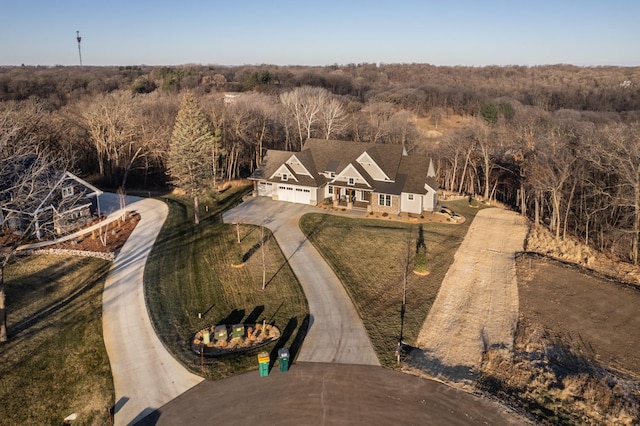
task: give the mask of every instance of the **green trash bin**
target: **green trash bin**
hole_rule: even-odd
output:
[[[262,352],[258,354],[258,357],[260,377],[267,377],[269,373],[269,369],[270,359],[269,354],[266,352]]]
[[[289,367],[289,359],[290,357],[288,349],[284,348],[278,349],[279,365],[280,372],[287,372]]]

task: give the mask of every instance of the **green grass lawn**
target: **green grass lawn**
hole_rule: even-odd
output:
[[[225,209],[239,203],[246,188],[229,188],[216,199],[200,199],[202,214],[200,226],[193,226],[192,200],[184,198],[165,199],[169,205],[169,216],[157,240],[145,269],[145,292],[154,327],[169,350],[190,369],[201,375],[201,358],[190,350],[191,339],[198,330],[216,324],[252,323],[266,321],[280,328],[284,335],[278,342],[256,351],[205,360],[205,378],[219,379],[257,368],[257,353],[263,350],[271,351],[272,361],[280,347],[290,348],[292,359],[297,352],[308,320],[308,307],[301,288],[270,232],[266,230],[267,287],[262,291],[262,271],[261,232],[258,226],[240,225],[241,243],[237,243],[235,226],[222,223],[220,215]],[[232,268],[238,253],[245,257],[245,267]]]
[[[96,259],[54,256],[32,256],[18,259],[7,267],[5,273],[7,300],[9,341],[0,345],[0,425],[60,425],[65,417],[72,413],[78,413],[78,424],[109,425],[108,409],[114,404],[114,389],[110,367],[102,335],[102,293],[104,282],[110,263]]]
[[[395,366],[394,355],[401,329],[400,313],[402,304],[405,266],[409,257],[409,271],[406,289],[406,311],[404,320],[403,341],[413,345],[455,254],[478,210],[469,206],[467,199],[442,204],[468,219],[460,225],[432,223],[422,225],[422,231],[427,250],[427,276],[420,276],[412,273],[417,240],[420,233],[420,225],[381,220],[350,218],[319,214],[307,214],[301,218],[300,225],[303,231],[335,271],[350,295],[362,319],[382,365],[389,367]]]

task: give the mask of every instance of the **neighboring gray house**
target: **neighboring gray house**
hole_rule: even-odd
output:
[[[419,214],[437,209],[437,192],[439,185],[436,180],[432,162],[425,156],[408,156],[401,145],[395,145],[316,139],[308,139],[301,152],[268,150],[261,165],[249,178],[254,181],[254,195],[270,197],[275,200],[314,205],[325,202],[351,209],[360,209],[372,212],[403,213]]]
[[[32,226],[34,234],[39,238],[43,237],[46,233],[59,235],[75,231],[89,224],[99,209],[98,197],[103,193],[99,189],[69,172],[50,171],[41,175],[36,190],[26,192],[18,185],[12,184],[19,181],[19,176],[22,165],[15,165],[14,169],[3,168],[2,182],[0,182],[0,224],[15,231],[21,232]],[[28,167],[29,158],[23,167]]]

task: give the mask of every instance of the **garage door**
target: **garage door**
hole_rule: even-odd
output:
[[[295,194],[294,187],[290,186],[279,185],[278,188],[278,200],[283,201],[291,202],[295,202]]]
[[[309,189],[303,188],[295,188],[295,203],[308,204],[310,203],[311,196],[311,192]]]
[[[259,182],[258,185],[258,195],[261,196],[272,196],[272,192],[273,188],[272,183],[268,182]]]

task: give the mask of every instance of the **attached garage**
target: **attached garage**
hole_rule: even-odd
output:
[[[267,182],[261,181],[260,183],[259,181],[257,188],[259,197],[260,196],[267,196],[271,197],[273,193],[273,185],[271,182]]]
[[[286,185],[278,185],[277,190],[278,200],[283,201],[301,204],[311,204],[312,198],[312,193],[314,193],[315,189],[305,187],[301,187]]]
[[[310,204],[311,198],[311,190],[307,188],[295,188],[295,196],[294,201],[295,203],[306,204]]]
[[[281,201],[291,202],[295,202],[295,191],[293,186],[282,185],[278,185],[278,200]]]

